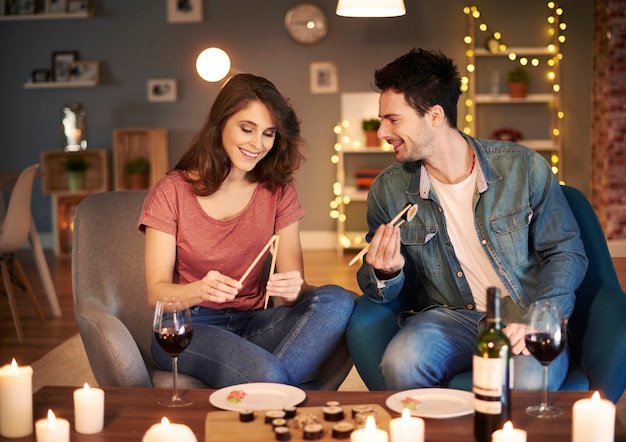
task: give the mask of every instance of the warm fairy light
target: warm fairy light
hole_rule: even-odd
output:
[[[339,162],[339,156],[337,155],[332,155],[331,158],[331,163],[334,164],[338,164]]]
[[[346,136],[342,137],[342,142],[347,144],[348,143],[350,142],[350,138],[347,134]]]
[[[350,204],[351,200],[349,196],[343,196],[343,198],[341,200],[344,205]]]
[[[341,143],[335,143],[334,148],[334,149],[336,152],[340,152],[342,150],[342,146]]]
[[[475,65],[471,64],[469,64],[466,66],[466,70],[469,72],[474,72],[475,70]]]
[[[517,56],[516,53],[512,52],[511,51],[508,55],[508,58],[512,61],[516,60]]]
[[[552,87],[553,91],[556,93],[558,93],[560,90],[560,85],[555,83]]]
[[[464,43],[466,44],[470,44],[472,43],[472,39],[471,36],[467,35],[464,38]]]
[[[465,106],[468,107],[472,107],[473,104],[473,100],[471,98],[467,98],[465,101]]]
[[[340,214],[338,218],[338,221],[344,223],[345,223],[345,222],[347,218],[345,214]]]
[[[530,62],[532,66],[536,66],[535,67],[539,65],[539,60],[536,58],[532,58]]]
[[[331,208],[332,209],[337,209],[339,204],[337,200],[337,199],[333,200],[332,200],[329,205]]]
[[[337,219],[339,216],[339,212],[336,210],[331,210],[329,214],[332,219]]]
[[[342,131],[342,127],[338,125],[336,125],[335,127],[334,125],[333,132],[336,134],[340,134]]]
[[[487,28],[486,24],[482,23],[479,25],[479,29],[483,32],[484,32],[488,29]]]
[[[471,123],[473,120],[473,116],[471,114],[467,114],[465,117],[465,121],[468,123]]]
[[[523,58],[520,58],[519,62],[522,66],[526,66],[528,63],[528,59],[525,57],[521,57]]]
[[[559,160],[559,156],[556,154],[552,154],[551,157],[551,163],[555,165],[558,164]]]

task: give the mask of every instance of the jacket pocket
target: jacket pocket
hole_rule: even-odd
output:
[[[495,234],[496,239],[500,254],[507,260],[510,265],[515,267],[527,261],[529,248],[528,246],[529,234],[529,228],[533,214],[532,210],[528,204],[523,206],[491,217],[491,226]]]
[[[416,266],[422,266],[416,270],[421,271],[426,275],[433,276],[439,275],[441,271],[441,254],[437,245],[438,225],[413,225],[405,224],[400,226],[401,240],[407,250],[408,258],[414,260]]]

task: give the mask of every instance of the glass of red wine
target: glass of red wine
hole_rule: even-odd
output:
[[[525,335],[526,346],[532,356],[543,365],[543,387],[541,404],[527,407],[525,412],[532,416],[540,418],[547,418],[560,416],[563,412],[560,408],[547,404],[547,384],[548,366],[563,350],[566,345],[566,324],[559,305],[550,300],[539,300],[532,304],[528,313],[528,320]]]
[[[156,341],[162,349],[168,353],[172,358],[173,386],[173,395],[159,401],[160,405],[168,407],[180,407],[192,404],[193,400],[181,395],[178,390],[178,355],[187,347],[191,340],[193,332],[191,313],[187,302],[176,298],[165,298],[157,302],[153,322],[153,331]]]

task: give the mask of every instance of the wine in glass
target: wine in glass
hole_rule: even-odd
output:
[[[542,418],[556,417],[562,414],[562,410],[558,407],[547,404],[547,385],[548,365],[564,350],[566,343],[566,324],[559,305],[549,300],[542,300],[532,303],[528,315],[528,321],[525,336],[526,347],[534,358],[543,365],[543,387],[541,404],[527,407],[525,412],[532,416]]]
[[[190,309],[186,301],[174,298],[165,298],[157,302],[154,316],[153,327],[153,331],[156,341],[162,349],[168,353],[172,358],[173,386],[173,395],[159,401],[160,405],[168,407],[180,407],[190,405],[194,401],[179,394],[178,387],[178,355],[189,345],[193,333],[193,329]]]

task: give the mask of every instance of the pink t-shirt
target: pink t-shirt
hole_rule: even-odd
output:
[[[201,207],[192,189],[192,185],[184,180],[178,171],[161,178],[147,195],[138,226],[142,232],[147,226],[176,236],[177,254],[173,277],[173,283],[189,283],[203,278],[212,269],[238,280],[275,233],[297,221],[305,215],[293,185],[289,184],[272,192],[262,185],[258,185],[248,206],[233,219],[220,220],[210,217]],[[209,302],[201,303],[205,307],[217,309],[234,308],[244,311],[261,308],[264,303],[265,287],[262,287],[262,268],[268,257],[269,252],[258,263],[246,279],[237,297],[232,301],[220,304]]]

